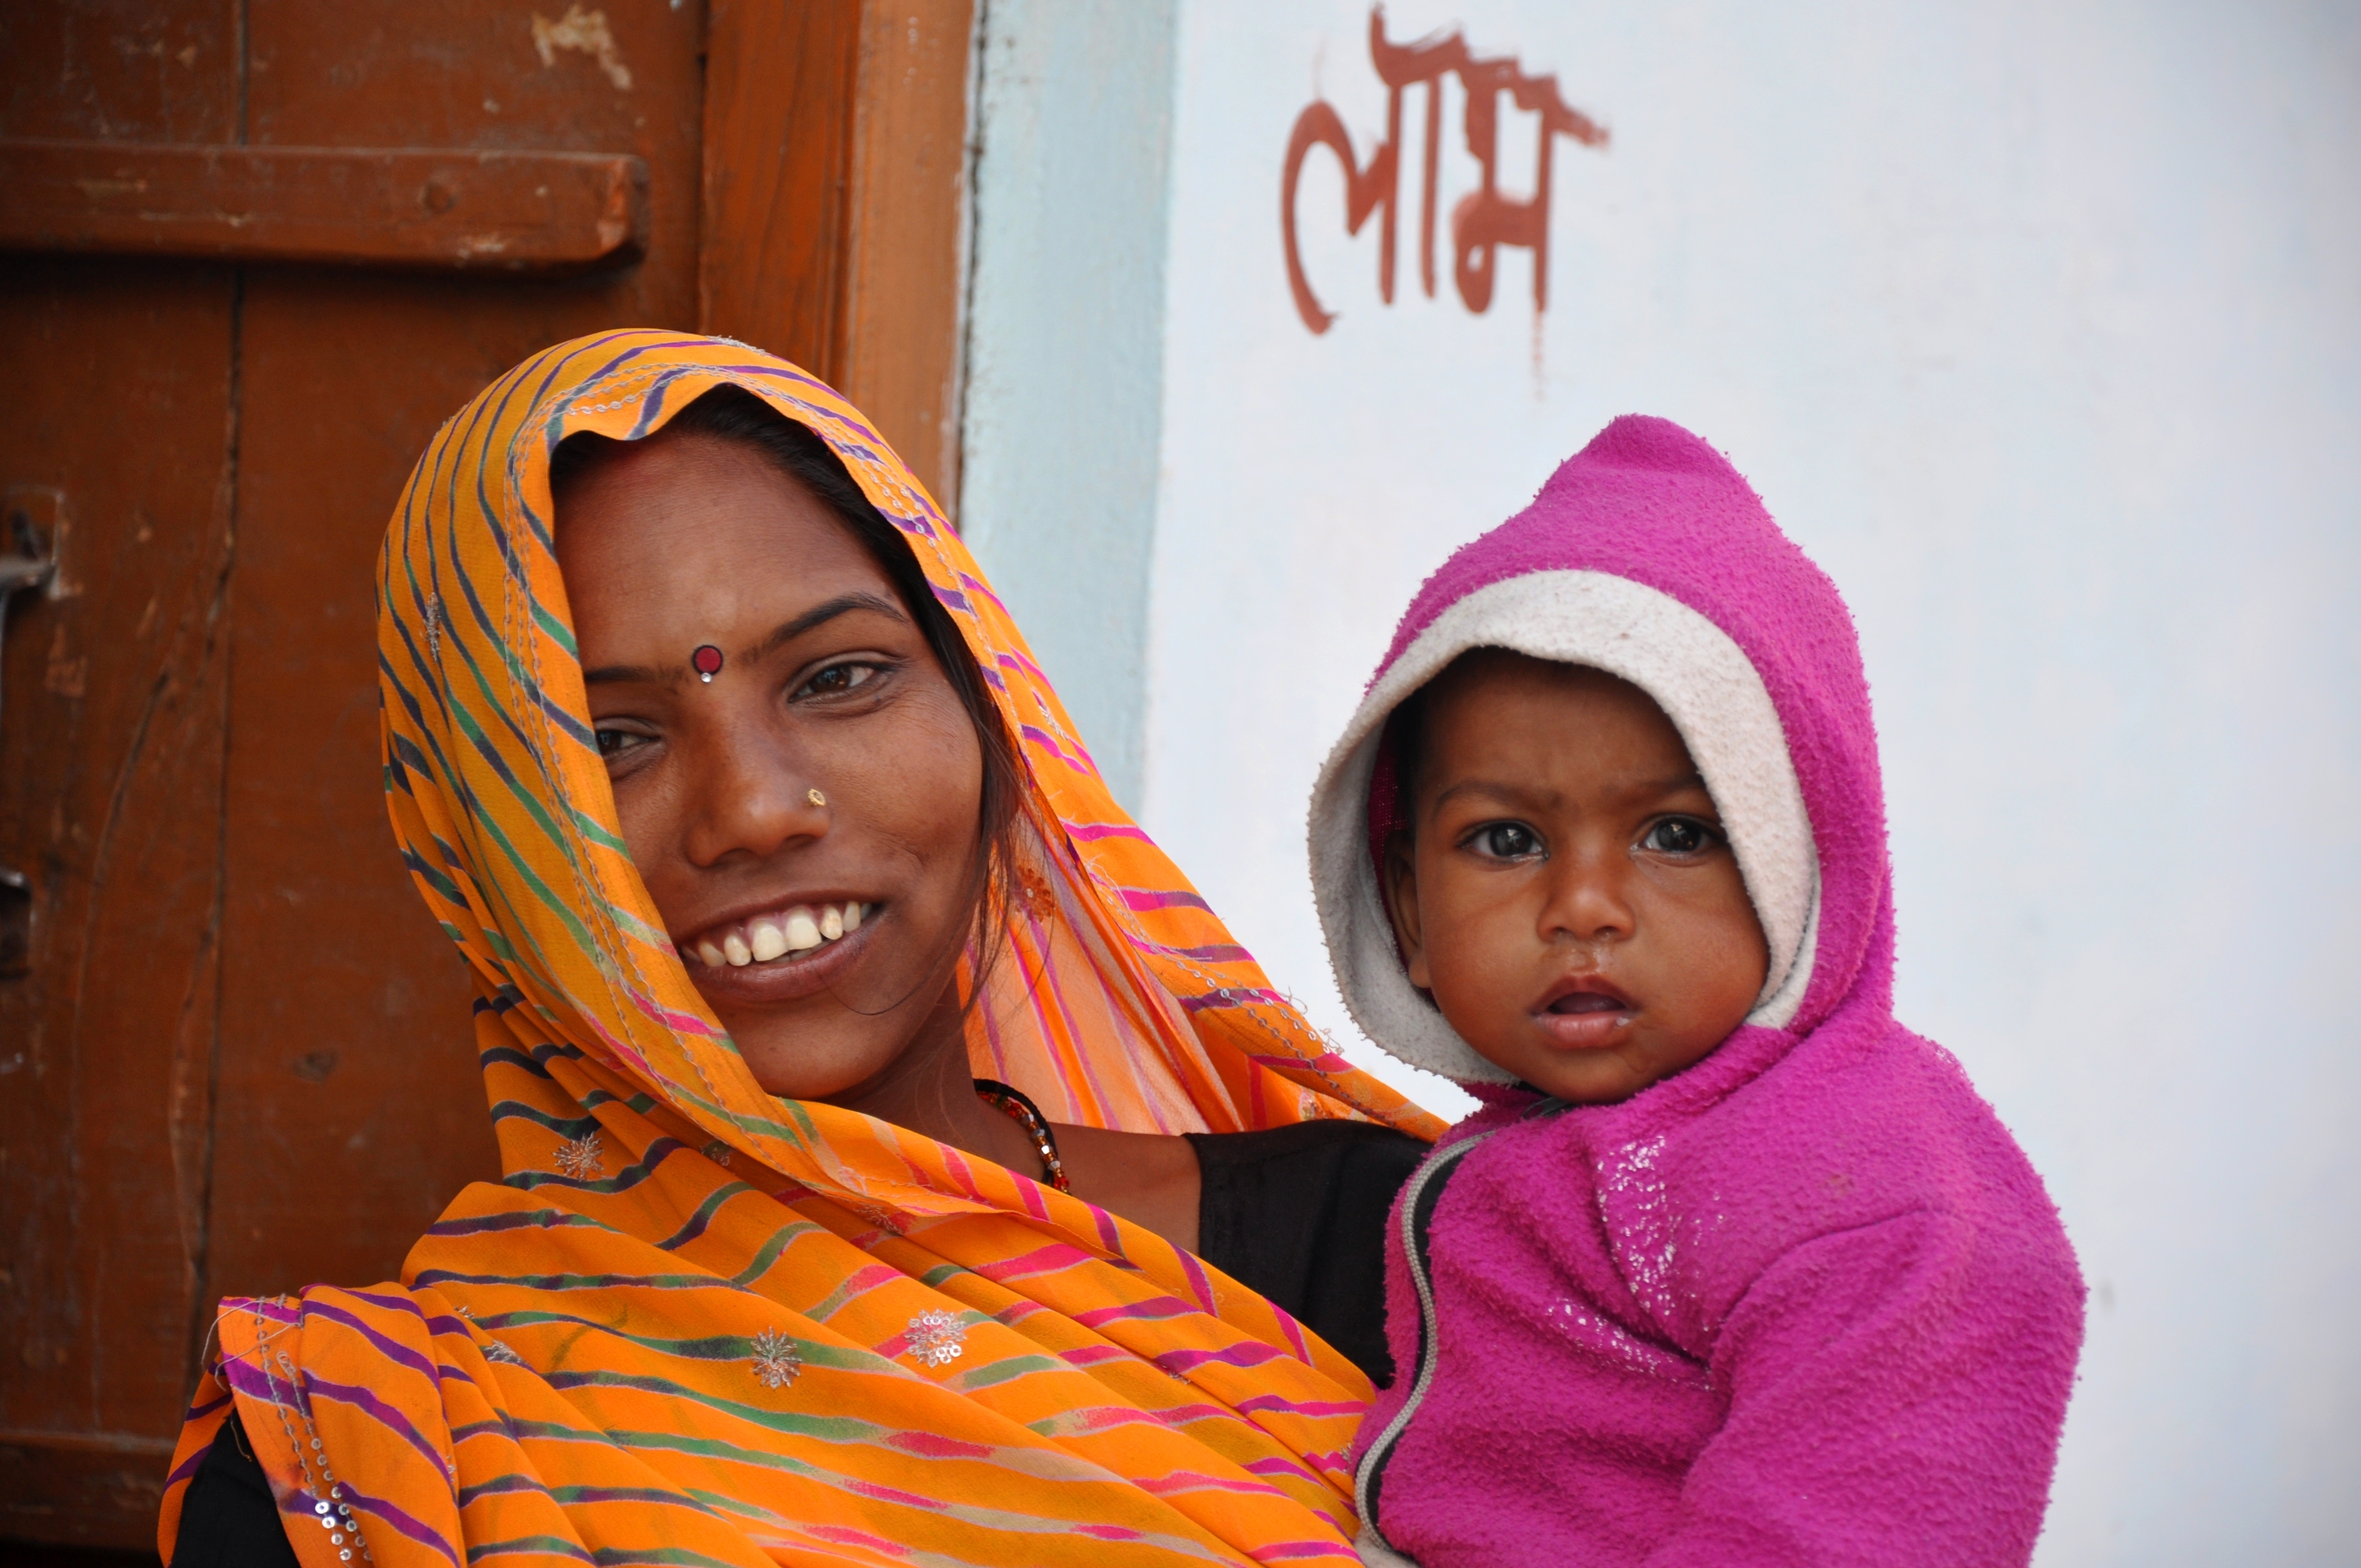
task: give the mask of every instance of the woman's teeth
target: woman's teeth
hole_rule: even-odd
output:
[[[697,940],[696,954],[708,967],[744,967],[752,963],[767,962],[791,953],[806,951],[839,938],[861,926],[866,908],[857,901],[840,905],[796,906],[780,915],[762,915],[724,933],[718,942],[709,936]]]

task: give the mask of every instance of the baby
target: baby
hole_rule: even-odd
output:
[[[1373,1564],[2024,1564],[2038,1532],[2081,1334],[2082,1282],[2054,1209],[2028,1162],[1951,1058],[1892,1018],[1893,904],[1874,736],[1853,626],[1832,585],[1778,530],[1743,479],[1707,444],[1664,420],[1624,417],[1562,466],[1528,510],[1458,553],[1423,587],[1314,791],[1310,834],[1318,904],[1344,997],[1370,1037],[1398,1058],[1464,1083],[1484,1104],[1441,1142],[1396,1201],[1387,1253],[1388,1333],[1398,1374],[1362,1425],[1355,1452],[1364,1561]]]

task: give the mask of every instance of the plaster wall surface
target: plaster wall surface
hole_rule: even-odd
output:
[[[1312,913],[1301,833],[1307,789],[1412,590],[1454,546],[1507,516],[1613,414],[1665,414],[1721,446],[1845,592],[1859,620],[1884,746],[1901,931],[1899,1014],[1957,1052],[2051,1185],[2092,1287],[2089,1339],[2040,1562],[2054,1564],[2347,1563],[2361,1529],[2361,1072],[2354,979],[2361,925],[2361,12],[2351,5],[1942,4],[1395,0],[1384,23],[1397,41],[1457,24],[1480,53],[1515,54],[1614,133],[1607,151],[1556,143],[1549,310],[1536,317],[1526,253],[1503,251],[1498,299],[1477,315],[1455,293],[1447,249],[1430,299],[1415,260],[1422,89],[1406,94],[1400,275],[1390,305],[1378,298],[1376,225],[1346,236],[1337,162],[1315,151],[1300,192],[1305,267],[1336,323],[1314,337],[1290,300],[1278,217],[1281,157],[1297,115],[1318,95],[1335,104],[1365,160],[1386,121],[1362,5],[1332,0],[1179,0],[1157,407],[1119,390],[1159,451],[1140,763],[1123,720],[1083,719],[1119,779],[1144,765],[1143,818],[1275,977],[1360,1060],[1412,1083],[1357,1037],[1336,1000]],[[1060,678],[1119,685],[1131,643],[1104,635],[1091,581],[1040,587],[1005,580]],[[1475,178],[1446,96],[1442,217]],[[1532,189],[1531,120],[1506,115],[1504,185]],[[977,522],[995,565],[1019,512]],[[1142,361],[1113,346],[1095,373],[1115,383]],[[1000,480],[975,436],[969,495]],[[1132,109],[1110,96],[1103,114],[1120,146]],[[1417,1091],[1447,1113],[1466,1102],[1431,1080]]]

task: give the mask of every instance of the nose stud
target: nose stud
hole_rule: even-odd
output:
[[[827,800],[823,793],[817,787],[808,788],[807,798],[813,806],[824,808],[827,805]]]
[[[721,650],[710,643],[696,647],[692,654],[692,665],[704,684],[709,684],[722,667],[725,659]]]

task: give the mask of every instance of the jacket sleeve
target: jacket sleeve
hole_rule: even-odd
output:
[[[1729,1391],[1728,1418],[1688,1472],[1675,1532],[1645,1560],[1649,1568],[1731,1568],[1741,1565],[1933,1563],[2017,1566],[2028,1562],[2040,1527],[2081,1332],[2081,1283],[2062,1238],[1993,1236],[1952,1215],[1920,1209],[1813,1239],[1776,1257],[1730,1310],[1710,1363],[1714,1379]]]

